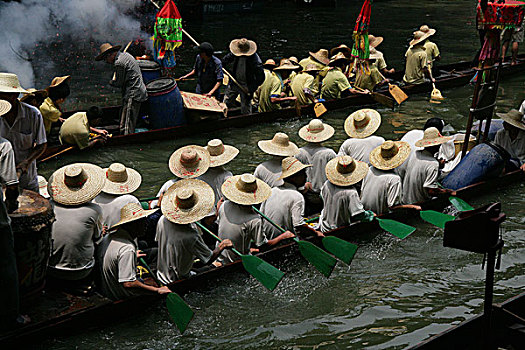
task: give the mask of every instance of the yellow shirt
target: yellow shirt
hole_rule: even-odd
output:
[[[275,72],[270,72],[272,73],[267,75],[261,87],[259,98],[259,112],[264,112],[277,110],[281,108],[279,104],[271,102],[271,98],[275,97],[279,98],[281,93],[281,82],[279,78]]]
[[[371,48],[370,51],[371,56],[373,54],[380,56],[374,60],[376,61],[372,64],[375,66],[380,70],[386,69],[387,67],[386,60],[385,62],[384,56],[381,52],[374,48]]]
[[[382,78],[377,67],[374,65],[370,65],[370,75],[364,74],[361,69],[358,71],[355,83],[355,87],[356,86],[363,89],[367,89],[373,91],[376,85],[382,81]]]
[[[307,66],[311,64],[317,66],[315,67],[321,70],[327,66],[315,60],[311,57],[309,55],[309,57],[302,59],[299,63],[300,66],[304,69],[306,69]]]
[[[60,129],[59,139],[62,144],[76,145],[79,149],[83,149],[87,147],[89,142],[90,129],[86,113],[84,112],[77,112],[65,120]]]
[[[328,71],[325,77],[322,82],[321,91],[321,98],[326,99],[337,99],[341,98],[341,92],[351,88],[351,86],[347,78],[339,67],[334,67]]]
[[[52,123],[57,122],[62,115],[60,111],[54,104],[52,100],[48,96],[39,108],[42,115],[46,134],[49,134],[51,129]]]
[[[407,51],[406,62],[406,67],[405,74],[403,79],[406,83],[415,84],[420,84],[425,82],[424,68],[428,66],[427,55],[423,46],[422,45],[418,45],[411,48]]]
[[[440,52],[437,45],[431,41],[427,40],[423,45],[425,49],[427,55],[427,59],[431,68],[433,65],[433,61],[434,61],[436,57],[440,55]]]
[[[298,74],[297,74],[292,82],[291,87],[293,94],[297,99],[298,103],[301,105],[306,105],[311,103],[312,101],[308,99],[305,93],[304,94],[304,89],[309,89],[314,96],[317,94],[318,90],[315,84],[315,80],[313,76],[307,73],[303,72]]]

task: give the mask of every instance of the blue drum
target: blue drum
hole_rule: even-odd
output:
[[[161,69],[160,65],[156,62],[147,60],[139,60],[137,61],[141,71],[144,83],[146,84],[151,81],[155,79],[157,79],[161,77]]]
[[[149,111],[148,115],[151,129],[157,129],[171,127],[186,124],[186,120],[184,115],[183,100],[177,85],[175,79],[168,77],[151,80],[146,86],[148,94],[148,107]]]

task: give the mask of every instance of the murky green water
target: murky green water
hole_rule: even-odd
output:
[[[442,231],[415,220],[418,231],[403,242],[386,235],[369,236],[358,242],[360,247],[351,267],[339,263],[330,279],[324,278],[299,257],[288,259],[277,266],[288,274],[273,293],[268,292],[253,279],[242,273],[227,276],[187,295],[185,300],[197,310],[196,315],[185,335],[181,336],[170,322],[164,306],[160,303],[117,325],[45,343],[44,347],[64,349],[73,348],[156,349],[263,348],[288,349],[349,348],[400,349],[416,343],[478,313],[482,307],[484,280],[480,255],[453,250],[442,246]],[[197,38],[205,38],[224,48],[233,36],[246,35],[257,40],[263,59],[290,55],[305,56],[308,51],[348,41],[361,2],[342,2],[337,9],[297,10],[293,5],[274,2],[260,14],[218,16],[206,19],[202,24],[189,24],[185,27]],[[296,131],[308,121],[303,119],[254,126],[175,140],[101,149],[94,152],[74,155],[42,166],[40,172],[48,176],[58,167],[75,161],[87,161],[105,166],[117,160],[140,171],[144,182],[136,195],[151,196],[170,176],[166,160],[177,147],[191,143],[204,145],[209,139],[217,137],[240,148],[241,153],[229,166],[235,173],[250,172],[267,157],[256,148],[256,141],[270,137],[277,131],[287,132],[293,141],[302,144]],[[470,59],[478,41],[474,28],[473,1],[404,1],[376,1],[373,6],[372,33],[386,37],[380,49],[385,53],[388,63],[400,69],[407,37],[421,23],[427,23],[439,29],[435,40],[441,48],[444,63]],[[508,218],[504,225],[505,246],[501,270],[496,273],[495,300],[499,302],[525,289],[524,187],[521,183],[504,190],[488,194],[471,202],[476,206],[491,201],[501,201]],[[470,104],[471,86],[441,92],[448,98],[439,105],[429,103],[426,95],[413,96],[396,112],[379,108],[384,120],[378,133],[387,138],[399,138],[405,131],[422,126],[427,118],[439,115],[458,130],[463,129]],[[518,76],[501,83],[498,105],[501,111],[518,105],[524,97],[523,78]],[[336,136],[326,144],[337,150],[346,137],[342,128],[343,120],[353,109],[329,112],[324,120],[337,128]],[[96,65],[94,70],[73,71],[73,76],[94,77],[99,82],[109,79],[111,74]],[[193,53],[186,50],[181,53],[180,74],[192,65]],[[105,100],[84,85],[93,102]],[[85,104],[82,98],[74,103]]]

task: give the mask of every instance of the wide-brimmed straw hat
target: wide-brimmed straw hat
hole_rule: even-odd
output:
[[[309,124],[302,127],[299,131],[299,136],[304,140],[308,142],[319,143],[327,140],[333,136],[335,132],[334,128],[318,119],[314,119],[309,122]]]
[[[382,170],[390,170],[396,168],[405,162],[408,158],[411,152],[410,146],[407,142],[401,141],[386,141],[382,144],[371,151],[369,159],[371,164],[376,168]]]
[[[276,62],[272,59],[268,59],[264,62],[263,67],[266,68],[271,67],[272,69],[276,67],[277,67],[277,66]]]
[[[270,197],[271,193],[271,187],[261,180],[256,178],[253,174],[244,174],[242,175],[237,175],[229,178],[222,184],[221,190],[224,196],[229,200],[235,203],[243,205],[251,205],[260,204]]]
[[[376,110],[372,109],[361,109],[354,112],[345,120],[344,128],[347,135],[353,138],[365,138],[371,135],[376,132],[379,127],[381,123],[381,115]]]
[[[329,66],[333,66],[335,62],[344,61],[348,62],[350,60],[342,53],[340,52],[333,56],[332,56],[329,62]]]
[[[11,103],[5,100],[0,100],[0,116],[2,116],[6,114],[10,111],[12,107]]]
[[[229,46],[230,51],[236,56],[250,56],[254,54],[257,50],[257,46],[255,42],[247,39],[246,38],[242,38],[240,39],[236,39],[232,40]]]
[[[120,163],[113,163],[108,168],[102,169],[105,173],[106,177],[106,182],[102,190],[103,192],[116,195],[127,194],[131,193],[137,190],[141,183],[142,179],[140,174],[136,170],[127,167]]]
[[[214,192],[210,185],[201,180],[195,179],[185,179],[172,184],[163,197],[161,205],[161,209],[164,216],[170,221],[177,224],[189,224],[200,220],[208,215],[213,208],[215,201],[215,197]]]
[[[328,181],[333,184],[339,186],[350,186],[362,180],[366,175],[368,171],[368,166],[365,162],[357,161],[349,156],[339,156],[329,161],[326,166],[325,171]]]
[[[312,166],[313,165],[306,165],[304,164],[294,157],[287,157],[282,160],[282,174],[279,178],[279,180],[289,177],[301,171],[302,170]]]
[[[303,72],[314,72],[316,73],[320,71],[320,70],[317,65],[312,64],[308,64],[302,71]]]
[[[24,102],[28,99],[34,97],[42,99],[40,100],[45,100],[48,96],[48,91],[46,90],[38,90],[34,88],[29,88],[26,93],[23,93],[23,96],[20,98],[18,99],[22,102]]]
[[[300,70],[302,67],[293,63],[288,59],[282,59],[279,66],[275,68],[274,67],[274,71],[285,70]]]
[[[505,122],[520,129],[525,130],[525,125],[524,114],[520,113],[517,109],[513,109],[506,113],[497,113],[495,114]]]
[[[292,56],[288,58],[291,62],[297,65],[299,64],[299,61],[297,57],[293,56]]]
[[[21,87],[18,77],[16,74],[8,73],[0,73],[0,92],[9,93],[28,93],[26,92],[28,91]]]
[[[324,49],[321,49],[316,52],[309,52],[309,55],[315,60],[320,63],[324,65],[328,65],[329,61],[330,62],[328,50]]]
[[[419,32],[420,31],[424,33],[428,35],[426,36],[429,37],[435,34],[436,33],[436,29],[429,28],[429,26],[427,25],[423,25],[419,28]]]
[[[38,182],[39,188],[39,193],[42,197],[46,198],[50,198],[50,196],[48,190],[47,191],[48,181],[43,176],[39,175],[37,175]]]
[[[70,74],[66,76],[58,77],[53,78],[53,79],[48,89],[50,88],[57,87],[65,82],[68,82],[71,78]]]
[[[377,37],[373,35],[369,34],[368,37],[369,42],[369,46],[375,48],[380,45],[383,42],[384,38],[379,36]]]
[[[378,59],[382,57],[383,55],[379,51],[372,47],[370,49],[370,57],[368,57],[372,60],[373,59]]]
[[[50,178],[48,184],[48,191],[52,199],[56,202],[63,205],[70,206],[82,205],[89,202],[99,194],[104,186],[105,182],[105,177],[102,169],[94,164],[84,163],[77,163],[65,166],[55,171]]]
[[[97,56],[95,58],[96,61],[100,61],[104,59],[107,55],[113,52],[118,51],[121,49],[121,45],[118,45],[114,46],[109,43],[103,43],[100,47],[100,54]]]
[[[195,178],[205,173],[208,169],[210,165],[210,156],[208,152],[204,147],[194,145],[190,145],[178,149],[170,156],[169,163],[169,170],[175,175],[180,178]]]
[[[344,44],[342,44],[338,46],[331,49],[330,52],[330,56],[333,56],[340,52],[344,54],[346,57],[350,57],[352,50],[351,48]]]
[[[424,134],[423,139],[419,140],[415,142],[415,146],[424,148],[439,145],[445,143],[452,139],[454,137],[447,137],[443,136],[439,133],[438,129],[434,127],[431,127],[424,130]]]
[[[288,135],[281,132],[277,132],[271,140],[264,140],[258,141],[258,147],[264,152],[271,155],[282,156],[284,157],[296,155],[299,151],[298,147],[294,143],[290,141]]]
[[[145,218],[150,215],[157,211],[159,209],[144,210],[140,204],[136,203],[129,203],[121,208],[120,215],[120,220],[110,228],[112,229],[123,224],[129,223],[137,220]]]
[[[218,139],[213,139],[208,142],[206,149],[210,155],[210,167],[217,167],[226,164],[235,158],[239,154],[239,150],[233,146],[223,144],[222,140]]]
[[[411,47],[418,44],[423,42],[425,40],[431,35],[428,34],[418,30],[419,31],[414,32],[414,36],[412,40],[411,40],[409,44],[410,46]]]

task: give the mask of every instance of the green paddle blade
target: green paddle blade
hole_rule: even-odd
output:
[[[440,228],[444,229],[445,223],[449,221],[454,221],[455,217],[451,215],[445,214],[435,211],[431,210],[426,210],[428,211],[422,211],[420,212],[420,216],[423,220]]]
[[[457,210],[462,211],[467,211],[474,210],[474,208],[466,202],[463,200],[457,197],[452,196],[448,198],[450,202]]]
[[[414,232],[416,228],[394,220],[388,219],[384,219],[376,218],[381,228],[384,230],[401,239],[404,239]]]
[[[259,281],[264,286],[271,291],[273,291],[279,283],[283,277],[284,273],[272,265],[258,257],[250,255],[241,255],[243,265],[247,272]]]
[[[181,333],[184,333],[188,325],[192,319],[194,315],[193,311],[178,294],[174,293],[169,293],[166,300],[166,305],[172,320],[175,324]]]
[[[330,276],[337,262],[337,260],[326,252],[321,249],[317,246],[310,242],[296,239],[299,249],[304,258],[326,277]]]
[[[358,248],[358,246],[352,243],[346,241],[334,236],[327,236],[322,239],[322,243],[326,250],[327,250],[334,255],[339,259],[347,264],[350,264]]]

